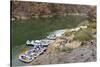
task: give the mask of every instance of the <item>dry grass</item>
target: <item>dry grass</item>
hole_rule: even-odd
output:
[[[80,47],[81,43],[82,42],[77,41],[73,41],[70,43],[65,44],[66,47],[74,49],[75,48],[76,48]]]

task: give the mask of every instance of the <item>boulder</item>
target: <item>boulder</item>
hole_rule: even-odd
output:
[[[63,57],[61,58],[59,63],[63,63],[61,62],[66,63],[70,63],[83,62],[91,62],[96,61],[96,48],[79,48],[72,51],[72,52],[65,56],[61,56]]]
[[[84,46],[93,47],[96,47],[96,39],[93,40],[85,41],[82,42],[83,47]]]

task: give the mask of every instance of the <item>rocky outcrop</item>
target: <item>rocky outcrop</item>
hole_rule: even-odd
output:
[[[94,47],[96,47],[96,39],[93,40],[85,41],[82,42],[82,46]]]
[[[46,53],[40,56],[34,61],[30,64],[52,64],[65,63],[70,63],[83,62],[92,62],[96,61],[96,48],[77,48],[79,49],[75,49],[70,53],[63,52],[57,53],[52,53],[50,54]]]
[[[72,49],[69,53],[68,50],[63,52],[59,51],[57,51],[57,47],[61,46],[60,45],[60,42],[65,41],[62,39],[61,41],[58,37],[58,39],[55,39],[58,41],[55,41],[55,44],[53,41],[53,43],[48,46],[47,51],[43,54],[41,55],[37,58],[31,63],[32,65],[37,64],[35,65],[40,64],[44,64],[42,65],[47,64],[55,64],[70,63],[85,62],[95,62],[97,60],[97,56],[96,51],[97,53],[96,44],[96,40],[93,40],[85,41],[79,44],[79,42],[75,41],[73,42],[74,47],[75,47],[74,49],[73,47],[73,46],[69,45],[66,46],[69,47],[67,46],[71,46],[69,48],[73,48],[73,50]],[[86,47],[88,46],[89,46],[91,47]],[[78,48],[77,46],[78,44]],[[85,47],[83,47],[84,45]],[[65,48],[67,49],[69,49],[67,48]]]
[[[61,57],[61,59],[60,63],[64,62],[65,63],[70,63],[83,62],[89,62],[93,61],[91,62],[96,61],[96,48],[79,48],[72,51],[72,52],[67,55],[63,57]]]
[[[57,38],[54,42],[49,45],[46,52],[38,57],[31,63],[32,65],[37,64],[35,65],[40,64],[44,64],[42,65],[47,64],[55,64],[70,63],[85,62],[95,62],[97,60],[97,56],[96,51],[97,53],[96,44],[96,40],[94,39],[95,40],[83,41],[84,42],[73,41],[69,43],[67,43],[66,38],[62,39],[64,38]],[[65,51],[58,51],[57,48],[61,46],[61,42],[63,42],[66,41],[64,44],[63,48],[64,46],[64,48],[67,47]],[[68,51],[69,49],[67,48],[72,48],[72,49],[69,53]]]

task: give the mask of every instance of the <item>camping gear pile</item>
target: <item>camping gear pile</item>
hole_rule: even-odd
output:
[[[27,63],[32,61],[37,57],[43,53],[47,48],[47,46],[51,43],[58,37],[62,36],[62,34],[63,34],[65,30],[60,30],[56,31],[47,36],[45,39],[37,40],[30,40],[32,41],[28,40],[26,42],[26,46],[31,46],[31,49],[27,50],[24,54],[20,54],[19,56],[19,60],[20,60]]]
[[[20,60],[24,62],[30,62],[34,60],[34,59],[40,55],[45,51],[47,47],[50,42],[49,40],[38,40],[32,41],[34,40],[31,41],[27,40],[26,43],[27,46],[32,46],[31,49],[27,50],[23,55],[22,53],[19,57],[19,61]]]

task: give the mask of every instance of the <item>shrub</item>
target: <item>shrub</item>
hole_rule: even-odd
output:
[[[70,36],[76,32],[73,31],[71,32],[65,32],[64,35],[66,36]]]
[[[94,23],[89,23],[88,28],[91,28],[96,29],[96,22],[92,22]]]
[[[89,32],[85,31],[78,31],[80,32],[76,32],[75,35],[74,39],[77,40],[81,41],[85,41],[93,39],[92,33],[91,35]]]

